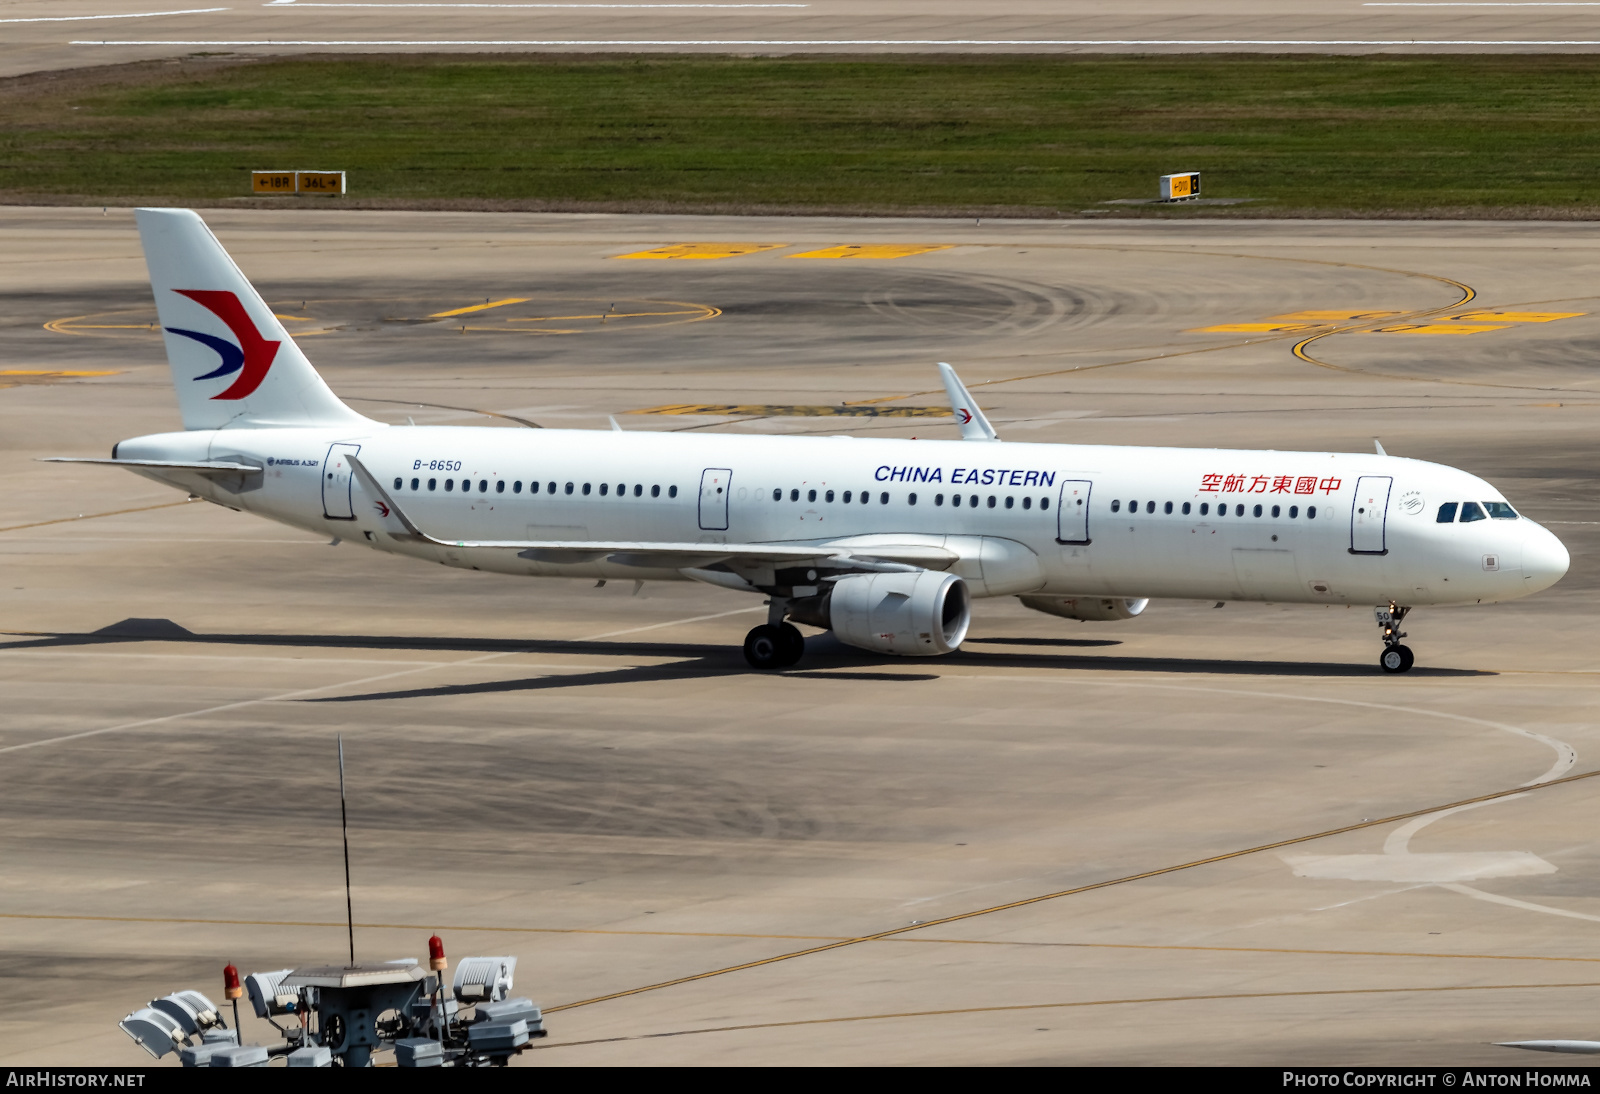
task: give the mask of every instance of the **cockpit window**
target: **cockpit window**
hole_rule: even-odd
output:
[[[1440,505],[1438,512],[1437,519],[1437,523],[1451,523],[1455,521],[1458,507],[1458,502],[1448,502]]]
[[[1462,502],[1460,521],[1464,523],[1486,519],[1486,515],[1481,507],[1476,502]]]
[[[1504,520],[1517,519],[1518,515],[1508,503],[1496,501],[1487,501],[1483,503],[1491,518]]]

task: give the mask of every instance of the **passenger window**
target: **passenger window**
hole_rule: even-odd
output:
[[[399,477],[396,477],[393,482],[393,488],[397,490],[401,489],[403,484],[403,479]]]
[[[1111,512],[1116,513],[1120,511],[1121,504],[1120,500],[1114,499],[1110,505]]]
[[[410,488],[414,491],[419,488],[419,479],[413,478],[410,484]]]
[[[934,503],[936,507],[942,507],[944,503],[945,497],[943,494],[936,494],[935,496]]]
[[[582,494],[587,497],[591,492],[591,484],[585,483],[582,487]]]
[[[574,491],[574,483],[569,482],[564,486],[565,494],[572,495]]]
[[[496,493],[504,493],[505,489],[505,484],[504,480],[497,480],[495,488]]]
[[[886,491],[880,495],[880,503],[887,505],[890,499],[890,496]]]
[[[1031,509],[1032,505],[1032,498],[1028,496],[1025,496],[1022,501],[1022,505],[1025,510]]]
[[[1169,501],[1164,504],[1164,513],[1170,515],[1173,511],[1173,503]]]
[[[1298,506],[1290,506],[1288,512],[1288,516],[1292,519],[1298,518],[1299,511]]]
[[[1242,504],[1236,505],[1235,516],[1240,517],[1244,516],[1245,506]]]
[[[487,493],[488,489],[488,484],[487,480],[479,480],[479,493]]]
[[[1209,503],[1201,503],[1199,514],[1203,516],[1209,515]]]
[[[1041,510],[1048,510],[1050,503],[1048,498],[1040,498],[1040,506]]]
[[[1448,502],[1440,504],[1436,520],[1437,523],[1451,523],[1455,521],[1459,502]]]
[[[817,497],[817,493],[815,489],[808,490],[808,502],[815,502]]]
[[[605,496],[608,494],[609,484],[605,483],[601,483],[599,487],[599,492],[601,496]],[[588,486],[586,484],[584,493],[588,494]]]
[[[660,495],[660,489],[659,485],[653,485],[651,488],[651,496],[657,499]]]
[[[1317,510],[1315,506],[1309,506],[1306,511],[1306,519],[1315,519],[1317,514]]]
[[[433,478],[428,479],[427,489],[431,491],[436,490],[437,480]]]
[[[1146,503],[1146,514],[1152,514],[1155,512],[1155,506],[1156,504],[1153,500]]]
[[[1486,515],[1476,502],[1462,502],[1460,513],[1460,521],[1464,523],[1486,519]]]
[[[445,491],[452,491],[454,486],[454,479],[446,479],[444,485]]]
[[[1253,517],[1260,518],[1263,514],[1263,506],[1257,503],[1253,508]]]
[[[969,507],[975,508],[978,507],[979,499],[977,495],[970,495],[968,499]]]
[[[522,482],[519,480],[513,482],[512,491],[515,494],[520,494],[522,490]]]
[[[917,501],[917,493],[912,493],[908,495],[908,504],[912,506],[916,505]]]
[[[1008,495],[1005,499],[1005,508],[1010,509],[1014,507],[1014,498]]]
[[[1504,502],[1489,501],[1482,503],[1492,519],[1517,519],[1517,515],[1510,505]]]
[[[1140,504],[1135,500],[1128,502],[1128,510],[1130,514],[1137,513]]]
[[[842,500],[845,503],[850,503],[852,499],[852,491],[843,491]]]
[[[626,484],[618,484],[616,492],[619,497],[626,495]]]
[[[633,497],[642,497],[643,491],[643,484],[635,484],[633,490]]]
[[[1190,515],[1191,511],[1191,502],[1184,502],[1182,505],[1181,511],[1183,515]]]
[[[962,503],[961,495],[957,494],[953,494],[951,497],[951,503],[952,507],[960,507]]]
[[[530,494],[537,494],[539,491],[539,482],[530,480],[528,486]]]
[[[775,488],[772,492],[772,500],[775,502],[781,501],[782,495],[781,489]]]
[[[678,491],[677,485],[671,485],[668,489],[668,498],[676,498]]]
[[[825,501],[828,503],[832,503],[835,498],[834,491],[828,490],[825,494]]]
[[[790,493],[790,502],[797,502],[799,497],[799,493],[798,489],[792,489]]]

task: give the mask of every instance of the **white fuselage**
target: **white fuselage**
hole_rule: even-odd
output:
[[[262,474],[233,478],[167,470],[141,472],[224,505],[367,546],[460,567],[526,575],[704,581],[753,590],[774,584],[771,575],[637,565],[611,555],[577,563],[540,561],[511,551],[445,547],[386,534],[381,501],[369,495],[337,455],[358,445],[359,459],[419,527],[438,539],[776,544],[889,542],[944,547],[960,558],[950,569],[967,580],[976,596],[1036,593],[1321,603],[1434,605],[1502,601],[1545,589],[1566,573],[1568,552],[1548,530],[1520,516],[1439,523],[1441,504],[1503,502],[1500,492],[1478,477],[1446,466],[1382,455],[920,440],[710,435],[493,428],[376,426],[371,428],[242,428],[155,435],[122,442],[116,452],[123,459],[226,460],[263,466]]]

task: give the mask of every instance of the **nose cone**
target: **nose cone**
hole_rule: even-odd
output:
[[[1523,551],[1523,568],[1525,591],[1531,593],[1548,588],[1561,579],[1569,569],[1570,557],[1564,545],[1554,534],[1541,526],[1527,522]]]

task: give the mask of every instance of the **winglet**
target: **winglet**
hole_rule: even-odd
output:
[[[1388,456],[1381,442],[1378,438],[1373,438],[1376,454],[1383,456]]]
[[[617,421],[614,415],[608,415],[608,419],[612,431],[623,432],[623,429]]]
[[[950,402],[962,435],[962,440],[999,441],[996,432],[952,368],[948,363],[940,362],[938,366],[941,372]]]
[[[380,514],[386,524],[397,523],[403,528],[405,533],[435,545],[451,546],[424,533],[409,518],[391,496],[355,455],[346,452],[345,456],[362,487],[380,507]],[[395,534],[391,526],[390,535]]]

